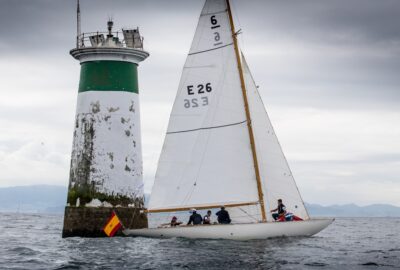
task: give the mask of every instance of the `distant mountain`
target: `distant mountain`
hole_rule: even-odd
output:
[[[40,185],[33,186],[20,186],[16,187],[0,188],[0,212],[16,212],[39,213],[57,213],[62,214],[66,203],[67,193],[67,187],[62,186]],[[400,207],[398,207],[386,204],[375,204],[367,206],[358,206],[354,204],[323,206],[316,204],[306,204],[309,214],[314,217],[321,217],[325,216],[336,217],[400,217]],[[150,196],[149,194],[145,194],[145,202],[148,203]]]
[[[67,194],[67,187],[62,186],[42,185],[36,185],[32,186],[23,186],[0,188],[0,212],[18,212],[39,213],[43,212],[50,213],[62,213],[66,204]]]
[[[308,210],[310,215],[315,217],[318,216],[344,217],[400,217],[400,208],[392,205],[384,204],[376,204],[365,206],[358,206],[354,204],[337,205],[327,206],[323,206],[316,204],[305,204]]]

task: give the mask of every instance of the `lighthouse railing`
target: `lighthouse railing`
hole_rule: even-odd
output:
[[[108,32],[102,32],[99,31],[95,32],[86,32],[81,34],[77,36],[77,49],[91,47],[109,47],[105,41],[106,40],[104,37],[108,38],[110,33]],[[136,42],[134,47],[128,46],[126,40],[122,38],[124,37],[124,36],[122,31],[114,31],[116,32],[111,32],[112,37],[118,47],[137,49],[143,50],[143,43],[144,39],[141,35],[140,38],[140,42],[138,45]],[[93,45],[91,38],[97,41],[97,45]],[[121,40],[119,40],[120,38],[121,36]]]

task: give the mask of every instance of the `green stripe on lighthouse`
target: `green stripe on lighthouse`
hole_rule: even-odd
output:
[[[122,91],[138,93],[138,86],[137,65],[129,62],[115,61],[108,61],[102,60],[100,61],[95,61],[85,62],[81,64],[81,68],[79,88],[79,92],[92,91]]]

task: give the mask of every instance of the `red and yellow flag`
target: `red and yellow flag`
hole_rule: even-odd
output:
[[[113,237],[118,230],[122,227],[122,225],[119,219],[114,211],[113,211],[111,216],[104,227],[103,230],[106,234],[107,236],[112,237]]]

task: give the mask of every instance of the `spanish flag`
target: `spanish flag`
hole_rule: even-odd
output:
[[[118,230],[122,227],[122,225],[119,219],[114,211],[113,211],[111,216],[104,227],[103,230],[107,236],[112,237],[113,237]]]

